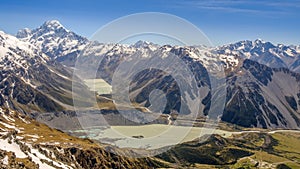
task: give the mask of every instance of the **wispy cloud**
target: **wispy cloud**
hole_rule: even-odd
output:
[[[300,8],[300,0],[295,0],[293,1],[272,1],[268,3],[266,3],[266,5],[278,7],[283,8],[289,7],[290,9],[290,7],[295,8]]]
[[[220,6],[214,5],[205,5],[197,4],[199,5],[193,6],[199,9],[216,10],[217,10],[225,12],[243,13],[260,14],[268,13],[271,12],[275,12],[273,11],[268,11],[253,9],[241,8],[237,7],[225,6],[218,5]]]
[[[259,14],[287,14],[291,12],[289,9],[292,8],[300,8],[300,2],[299,0],[289,1],[276,1],[263,0],[259,1],[243,0],[199,0],[201,1],[193,0],[187,0],[185,1],[177,1],[177,7],[184,7],[195,8],[200,9],[215,10],[226,12],[242,13]]]

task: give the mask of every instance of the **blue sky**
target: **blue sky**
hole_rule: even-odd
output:
[[[183,18],[194,24],[204,32],[215,45],[220,45],[247,39],[252,40],[260,38],[266,41],[270,41],[276,44],[278,43],[300,45],[300,0],[288,0],[284,1],[272,0],[249,1],[245,0],[142,0],[81,0],[54,0],[48,1],[26,0],[14,0],[10,1],[0,1],[0,29],[11,34],[15,34],[17,30],[26,27],[31,28],[35,28],[41,25],[45,21],[54,19],[58,20],[67,28],[83,36],[90,37],[97,29],[113,20],[126,15],[142,12],[161,12],[173,14]]]

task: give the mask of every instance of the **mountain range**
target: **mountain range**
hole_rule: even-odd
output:
[[[151,57],[153,53],[162,57],[172,54],[181,58],[194,74],[198,86],[201,90],[201,99],[200,112],[206,116],[207,110],[212,106],[209,100],[211,96],[208,69],[217,61],[221,61],[224,66],[226,77],[226,101],[224,111],[221,120],[246,127],[279,128],[299,129],[300,125],[300,93],[299,78],[300,46],[273,45],[272,43],[258,39],[254,41],[244,41],[217,47],[193,46],[181,46],[159,45],[148,42],[140,41],[132,45],[120,44],[106,44],[99,42],[93,42],[68,30],[56,20],[45,22],[41,27],[32,30],[23,29],[18,32],[16,37],[0,32],[0,67],[2,67],[0,75],[0,105],[25,112],[57,112],[65,110],[72,110],[72,70],[80,53],[89,58],[85,66],[96,66],[92,63],[101,57],[102,61],[98,66],[97,78],[101,78],[110,83],[112,82],[113,74],[117,67],[133,55],[137,55],[141,58]],[[164,113],[168,114],[174,110],[179,112],[180,107],[186,107],[187,95],[181,95],[178,86],[173,78],[158,70],[145,70],[138,74],[131,86],[130,96],[131,100],[145,107],[149,107],[149,93],[154,89],[160,89],[166,93],[168,102]],[[89,96],[93,95],[82,82],[78,81],[77,86]],[[75,97],[80,101],[85,102],[83,95],[79,94]],[[81,72],[87,78],[91,78],[89,72]],[[188,106],[185,113],[189,114]],[[84,49],[88,46],[88,51]]]

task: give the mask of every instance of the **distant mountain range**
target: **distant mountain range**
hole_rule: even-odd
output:
[[[211,105],[210,99],[210,84],[207,69],[217,60],[221,60],[224,65],[227,79],[227,86],[226,105],[221,120],[246,127],[281,128],[287,128],[300,129],[300,73],[300,46],[273,45],[272,43],[260,40],[250,41],[243,41],[218,47],[190,46],[183,46],[158,45],[148,42],[140,41],[132,45],[114,44],[105,44],[98,42],[93,42],[68,30],[57,21],[48,21],[35,30],[23,29],[18,32],[16,37],[0,32],[0,105],[14,109],[26,111],[32,110],[45,112],[72,109],[71,83],[72,71],[79,53],[83,52],[83,54],[97,60],[96,57],[102,57],[97,76],[111,83],[113,73],[122,61],[137,53],[143,58],[154,52],[162,57],[171,53],[176,55],[184,61],[195,75],[198,85],[203,91],[200,96],[202,100],[201,111],[205,114]],[[165,113],[169,113],[173,110],[179,110],[180,106],[186,106],[187,96],[182,95],[184,102],[180,102],[180,93],[175,81],[171,77],[156,70],[147,70],[140,73],[135,80],[143,83],[133,83],[131,87],[131,100],[149,107],[149,93],[154,89],[160,89],[166,92],[168,101]],[[78,83],[78,87],[86,88],[83,83]],[[82,52],[88,44],[90,50]],[[87,66],[91,66],[87,61]],[[88,76],[89,72],[84,72]]]

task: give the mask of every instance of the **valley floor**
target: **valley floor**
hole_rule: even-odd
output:
[[[178,142],[180,143],[157,155],[145,158],[131,158],[114,154],[105,150],[112,147],[112,146],[87,139],[82,139],[71,136],[58,130],[52,129],[44,125],[17,113],[1,109],[0,124],[0,168],[97,168],[101,167],[112,168],[214,168],[274,168],[279,167],[300,168],[300,132],[296,130],[274,130],[274,131],[254,129],[246,131],[236,131],[220,129],[215,130],[198,127],[187,127],[162,124],[154,124],[142,126],[113,126],[110,128],[102,128],[101,132],[94,129],[83,131],[78,130],[72,134],[83,132],[88,133],[90,137],[115,138],[113,142],[121,147],[114,151],[131,152],[133,148],[129,148],[128,145],[137,147],[146,146],[144,149],[151,149],[161,146],[171,145],[172,141],[181,133],[189,132]],[[199,136],[213,132],[211,136],[204,140],[200,140]],[[145,143],[143,140],[149,140],[148,147]]]
[[[275,168],[278,166],[288,166],[291,168],[300,168],[300,149],[299,145],[300,139],[300,130],[274,130],[252,129],[246,129],[243,131],[229,131],[218,129],[211,129],[199,127],[193,127],[175,126],[160,124],[150,124],[152,125],[134,126],[111,126],[110,128],[102,129],[100,133],[96,128],[84,131],[74,131],[75,136],[77,132],[88,134],[90,138],[122,148],[129,149],[134,148],[151,150],[167,146],[171,146],[170,150],[157,157],[157,160],[164,161],[167,165],[175,167],[180,163],[186,165],[185,167],[208,168]],[[179,155],[184,152],[188,152],[192,153],[196,150],[195,154],[202,153],[203,157],[196,157],[192,154],[186,154],[183,156]],[[206,139],[198,139],[207,134],[212,134],[212,136]],[[223,159],[223,156],[227,156],[231,159]],[[209,140],[216,137],[217,141]],[[215,142],[221,142],[216,144]],[[191,160],[196,158],[196,160]]]

